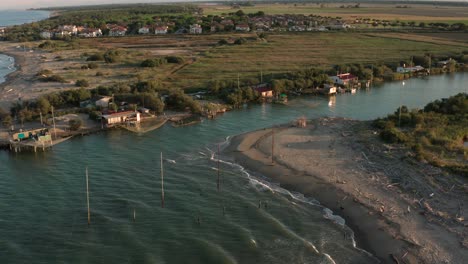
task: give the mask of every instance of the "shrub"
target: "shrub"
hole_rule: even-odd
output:
[[[119,51],[117,50],[109,50],[103,55],[105,63],[114,63],[119,61],[120,59],[120,55],[121,55]]]
[[[228,43],[229,42],[225,39],[222,39],[218,41],[218,45],[227,45]]]
[[[167,62],[168,63],[173,63],[180,64],[184,62],[184,59],[182,57],[178,56],[166,56],[165,59]]]
[[[87,61],[104,61],[104,57],[103,54],[97,53],[95,54],[94,54],[87,58]]]
[[[44,76],[40,78],[40,81],[45,82],[57,82],[64,83],[67,81],[64,78],[58,75],[53,75],[49,76]]]
[[[69,129],[72,131],[76,131],[81,127],[82,123],[81,119],[73,119],[69,120]]]
[[[78,87],[87,87],[89,86],[89,82],[87,80],[81,79],[79,80],[77,80],[75,84]]]
[[[87,66],[89,69],[96,69],[100,66],[96,63],[88,63]]]
[[[56,47],[56,44],[54,42],[47,40],[49,41],[46,41],[40,44],[38,47],[42,49],[52,49]]]
[[[234,42],[234,44],[239,45],[245,44],[247,41],[245,38],[239,38],[238,40],[237,38]]]
[[[98,71],[97,73],[96,71],[96,76],[104,76],[104,73],[100,71]]]
[[[50,70],[46,69],[43,69],[39,71],[36,75],[37,76],[45,76],[53,74],[54,73]]]
[[[161,65],[165,63],[166,61],[163,59],[146,59],[139,65],[142,67],[156,67]]]

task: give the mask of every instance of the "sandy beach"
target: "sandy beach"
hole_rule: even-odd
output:
[[[381,142],[369,123],[338,118],[324,118],[309,121],[307,127],[302,128],[286,125],[274,129],[273,164],[271,159],[272,147],[272,129],[269,128],[235,136],[225,152],[233,157],[235,161],[250,170],[261,173],[288,190],[297,191],[307,196],[317,199],[320,203],[345,219],[347,224],[355,231],[357,246],[370,252],[384,263],[464,263],[468,258],[466,220],[467,204],[467,181],[424,163],[417,162],[412,158],[409,150],[402,147],[387,146]]]

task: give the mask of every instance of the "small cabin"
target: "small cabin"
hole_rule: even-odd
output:
[[[104,124],[108,127],[111,127],[115,125],[124,124],[135,124],[140,122],[141,118],[140,117],[140,113],[138,112],[130,111],[126,111],[124,112],[120,112],[104,115],[102,116]]]
[[[265,83],[264,84],[260,84],[256,86],[252,87],[254,91],[255,91],[263,98],[272,98],[273,96],[273,90],[269,84]]]

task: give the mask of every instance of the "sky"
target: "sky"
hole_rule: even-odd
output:
[[[23,9],[45,7],[65,6],[80,5],[106,4],[110,3],[145,3],[168,2],[188,2],[203,1],[201,0],[132,0],[70,0],[13,0],[15,1],[2,0],[0,6],[0,10],[17,9]],[[467,2],[468,0],[450,0],[452,1],[463,2]],[[441,1],[451,1],[449,0],[438,0]]]

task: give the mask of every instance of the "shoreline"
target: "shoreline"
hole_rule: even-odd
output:
[[[408,263],[461,263],[468,255],[467,249],[461,245],[459,236],[451,233],[441,226],[437,225],[427,209],[420,208],[405,197],[405,192],[396,186],[380,172],[369,173],[360,168],[364,163],[379,164],[370,153],[366,156],[356,144],[362,139],[354,135],[358,130],[369,129],[368,122],[364,122],[337,118],[324,118],[315,120],[304,129],[285,125],[275,129],[274,166],[271,161],[271,128],[246,133],[233,137],[229,146],[223,151],[248,170],[258,172],[290,191],[296,191],[315,199],[341,217],[345,219],[346,223],[355,233],[355,240],[358,247],[368,251],[384,263],[397,263],[401,261]],[[347,146],[345,141],[351,141]]]

